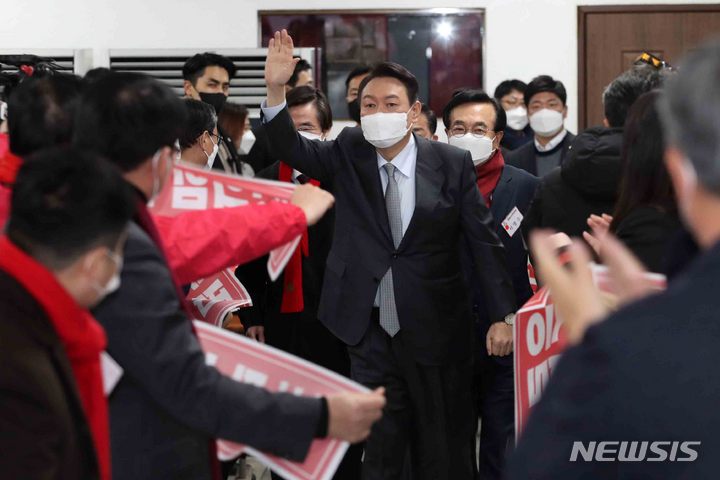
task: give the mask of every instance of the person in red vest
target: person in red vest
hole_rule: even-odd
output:
[[[303,461],[314,438],[327,437],[357,442],[369,435],[371,425],[380,417],[384,402],[384,390],[363,394],[343,393],[317,398],[271,393],[264,389],[235,381],[208,365],[193,328],[178,278],[166,261],[164,244],[146,205],[161,189],[169,174],[175,155],[173,147],[184,124],[186,111],[181,101],[169,87],[148,76],[129,73],[114,73],[99,80],[84,92],[76,116],[74,143],[78,147],[99,153],[119,167],[126,181],[134,189],[137,212],[131,224],[124,252],[125,266],[122,275],[122,287],[93,310],[96,317],[106,330],[108,338],[108,352],[125,371],[109,399],[114,480],[173,479],[203,480],[220,477],[214,439],[223,438],[292,460]],[[333,204],[334,197],[314,186],[299,186],[294,193],[294,205],[283,210],[288,217],[298,220],[292,229],[270,228],[271,233],[287,242],[315,223]],[[274,202],[269,208],[282,208]]]
[[[119,286],[122,255],[128,224],[133,213],[131,192],[115,168],[95,155],[70,148],[61,148],[41,152],[29,157],[20,171],[12,195],[12,207],[6,233],[0,239],[0,474],[1,478],[44,479],[110,479],[110,455],[108,411],[101,370],[101,355],[107,344],[104,330],[88,311]]]

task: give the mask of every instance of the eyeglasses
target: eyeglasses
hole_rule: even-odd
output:
[[[217,141],[213,143],[218,144],[219,144],[221,139],[220,135],[208,132],[211,137],[217,138],[216,139]]]
[[[450,136],[463,136],[469,133],[476,137],[480,138],[481,137],[486,136],[493,131],[488,129],[476,128],[470,131],[465,128],[461,126],[454,126],[450,131]]]
[[[638,56],[634,62],[634,65],[639,65],[646,64],[651,66],[659,70],[662,69],[666,69],[670,71],[675,71],[675,68],[665,61],[654,55],[648,52],[644,52]]]

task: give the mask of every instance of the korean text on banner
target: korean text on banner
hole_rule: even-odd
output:
[[[167,183],[151,206],[153,214],[163,216],[174,216],[184,211],[234,207],[253,204],[261,205],[273,201],[288,203],[296,186],[286,182],[280,182],[228,175],[210,170],[204,170],[181,163],[175,163],[172,175],[172,181]],[[268,262],[268,272],[273,281],[277,279],[291,257],[301,237],[299,236],[292,241],[271,251]]]
[[[368,392],[366,388],[326,369],[274,348],[196,320],[195,326],[208,363],[235,380],[255,385],[273,392],[285,392],[307,396],[321,396],[343,391]],[[288,480],[330,480],[334,474],[348,447],[348,443],[332,439],[316,439],[312,444],[304,463],[294,462],[258,451],[249,446],[245,446],[222,440],[218,440],[218,457],[222,460],[233,459],[243,452],[250,453]]]

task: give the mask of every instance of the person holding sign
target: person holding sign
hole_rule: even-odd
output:
[[[181,287],[164,256],[164,245],[145,204],[162,189],[174,158],[173,146],[185,121],[185,108],[169,87],[147,76],[129,73],[113,73],[93,84],[83,95],[76,118],[75,144],[87,150],[99,152],[120,168],[126,181],[134,189],[137,213],[129,228],[120,288],[93,311],[107,333],[109,353],[125,372],[109,396],[113,480],[165,478],[203,480],[220,477],[213,439],[222,438],[294,460],[304,459],[314,438],[326,436],[356,442],[366,438],[372,423],[380,417],[384,401],[382,390],[365,394],[342,393],[316,398],[271,393],[259,387],[234,381],[207,364],[191,324]],[[334,202],[332,196],[316,187],[308,186],[295,191],[295,214],[305,219],[305,224],[314,224]]]
[[[352,378],[371,388],[386,386],[389,403],[384,416],[374,427],[365,447],[363,479],[400,478],[407,450],[411,450],[412,479],[473,479],[472,452],[472,401],[471,397],[473,326],[469,294],[462,275],[461,240],[467,241],[477,268],[477,275],[487,295],[486,303],[491,321],[500,321],[514,313],[516,305],[502,244],[493,230],[491,215],[479,192],[470,153],[448,145],[427,141],[411,131],[421,112],[416,78],[400,64],[381,63],[360,83],[361,128],[346,128],[334,142],[309,141],[297,132],[286,107],[284,86],[294,70],[293,42],[286,31],[276,33],[270,44],[265,70],[268,96],[262,107],[273,155],[310,177],[332,185],[336,201],[336,220],[333,241],[327,260],[319,312],[320,321],[349,346]]]

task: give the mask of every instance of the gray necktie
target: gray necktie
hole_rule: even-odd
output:
[[[399,191],[395,175],[396,168],[391,163],[387,163],[382,167],[386,170],[388,177],[388,182],[385,194],[385,200],[388,217],[395,248],[399,246],[403,235],[402,230],[401,204]],[[379,319],[381,327],[392,337],[396,335],[400,329],[396,305],[392,273],[392,269],[390,267],[380,282],[380,317]]]

